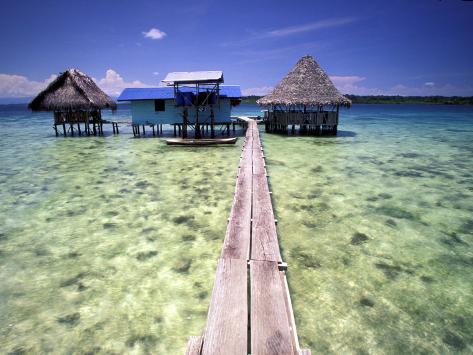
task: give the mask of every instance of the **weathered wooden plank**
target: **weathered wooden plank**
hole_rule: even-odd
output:
[[[294,349],[300,349],[294,315],[292,305],[289,289],[285,272],[280,270],[281,285],[282,283],[283,290],[285,297],[284,299],[287,312],[287,316],[289,321],[289,326],[291,333],[292,342]],[[279,270],[281,265],[278,265]]]
[[[201,336],[191,336],[189,339],[187,346],[186,355],[200,355],[203,341],[203,337]]]
[[[255,355],[278,354],[295,354],[295,350],[293,346],[285,302],[285,297],[277,262],[269,261],[254,261],[252,260],[250,264],[251,294],[251,354]]]
[[[272,207],[268,184],[265,175],[253,175],[253,201],[252,224],[251,260],[282,261],[280,253],[274,215]]]
[[[217,269],[215,282],[212,294],[211,304],[209,310],[206,329],[204,336],[205,340],[202,349],[202,354],[247,354],[248,312],[247,289],[247,261],[238,259],[219,259]]]
[[[266,175],[265,166],[265,162],[263,158],[262,159],[262,155],[261,151],[253,151],[253,174],[258,175]]]
[[[252,189],[252,172],[251,149],[245,149],[243,153],[235,189],[235,194],[227,228],[221,255],[222,258],[230,258],[247,260],[249,256],[249,250],[251,235],[251,215],[252,203],[251,199]]]
[[[235,188],[235,194],[225,236],[224,243],[221,254],[222,258],[249,259],[249,251],[251,227],[251,205],[252,165],[252,138],[250,137],[245,143],[241,157],[239,170]]]

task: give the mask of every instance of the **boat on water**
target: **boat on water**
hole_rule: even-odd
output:
[[[231,144],[235,144],[238,138],[239,137],[232,137],[230,138],[226,138],[204,139],[188,139],[176,138],[166,139],[166,143],[169,145],[180,145],[197,146],[220,145],[224,144],[228,145]]]

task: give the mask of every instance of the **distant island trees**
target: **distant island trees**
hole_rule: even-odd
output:
[[[451,96],[453,97],[439,96],[389,96],[385,95],[373,96],[345,95],[347,97],[351,100],[353,104],[428,104],[451,105],[473,105],[473,96],[469,97]],[[242,96],[242,103],[254,104],[261,96]]]

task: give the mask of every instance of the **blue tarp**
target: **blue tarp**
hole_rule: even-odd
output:
[[[162,99],[174,99],[174,92],[173,87],[159,87],[155,88],[126,88],[120,95],[117,100],[120,101],[147,100]],[[240,98],[241,94],[240,85],[220,85],[220,97],[236,98]],[[183,92],[195,91],[195,89],[187,87],[184,87],[179,90]]]

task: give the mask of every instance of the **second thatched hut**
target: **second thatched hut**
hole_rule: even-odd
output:
[[[330,134],[335,135],[337,131],[339,112],[339,106],[351,107],[351,101],[339,92],[323,69],[319,65],[312,56],[303,56],[295,66],[270,93],[256,102],[261,105],[267,107],[264,118],[267,132],[287,133],[290,126],[293,135],[297,126],[302,134]]]
[[[69,69],[61,74],[53,81],[30,102],[28,106],[32,111],[54,111],[54,128],[58,136],[58,126],[62,126],[64,137],[67,134],[66,125],[68,126],[70,135],[74,135],[74,132],[77,128],[77,134],[82,135],[81,124],[82,122],[85,134],[90,135],[91,133],[95,135],[103,133],[103,121],[101,115],[101,109],[109,109],[116,110],[117,106],[116,102],[103,92],[91,78],[77,69]]]

